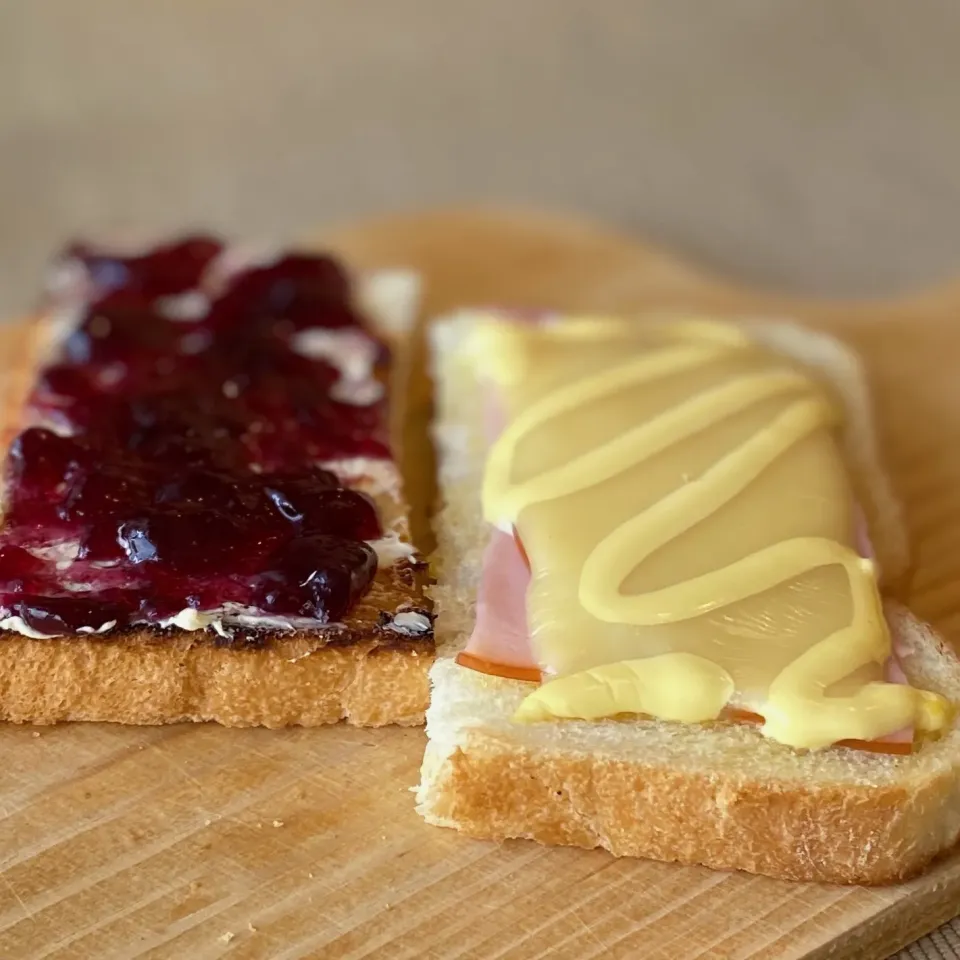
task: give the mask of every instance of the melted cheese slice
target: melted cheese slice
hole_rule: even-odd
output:
[[[516,530],[532,565],[527,610],[534,650],[549,681],[525,699],[515,719],[526,722],[562,717],[592,719],[629,713],[692,722],[716,718],[728,704],[762,714],[765,735],[796,747],[821,747],[846,738],[869,740],[910,725],[933,730],[945,724],[949,706],[939,696],[883,680],[883,666],[891,651],[872,561],[859,555],[855,542],[854,498],[837,435],[844,411],[826,387],[785,357],[763,350],[732,325],[709,321],[636,324],[597,317],[534,325],[481,321],[472,348],[484,374],[495,381],[508,423],[489,454],[483,493],[484,516],[503,531]]]

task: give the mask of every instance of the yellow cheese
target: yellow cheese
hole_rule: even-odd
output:
[[[569,716],[590,719],[632,713],[690,722],[716,718],[728,703],[763,715],[765,735],[796,747],[822,747],[843,739],[872,739],[913,724],[928,731],[944,725],[949,709],[940,696],[882,680],[890,644],[872,562],[860,556],[855,545],[854,499],[837,436],[843,410],[825,387],[788,359],[762,349],[731,324],[703,320],[638,324],[606,318],[575,318],[551,324],[523,325],[487,320],[479,325],[472,349],[486,376],[495,382],[508,422],[489,454],[483,489],[484,516],[504,531],[516,529],[532,566],[527,610],[535,653],[549,679],[518,710],[518,722]]]

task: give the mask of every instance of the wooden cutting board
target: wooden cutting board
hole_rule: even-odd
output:
[[[643,957],[647,960],[690,958],[884,957],[960,910],[960,854],[946,860],[921,879],[897,888],[867,889],[804,885],[649,862],[618,861],[601,852],[542,848],[530,843],[486,844],[423,825],[414,812],[409,788],[415,784],[424,740],[420,730],[229,730],[205,725],[156,728],[68,725],[51,728],[0,728],[0,958],[51,958],[354,958],[533,958]],[[877,303],[809,302],[734,288],[625,237],[586,224],[524,213],[450,212],[373,222],[323,236],[359,266],[407,265],[424,272],[429,312],[473,301],[628,311],[663,307],[791,316],[834,332],[854,346],[867,360],[888,460],[904,504],[917,558],[911,605],[952,639],[960,637],[960,385],[960,283],[914,298]],[[422,532],[433,485],[424,431],[430,394],[420,381],[405,453]],[[9,327],[0,346],[5,351],[18,330]]]

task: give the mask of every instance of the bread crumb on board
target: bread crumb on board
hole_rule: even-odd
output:
[[[224,943],[228,943],[232,941],[236,935],[231,931],[227,931],[221,935],[218,939]]]

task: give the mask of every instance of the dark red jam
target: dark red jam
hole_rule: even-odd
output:
[[[356,457],[389,458],[387,419],[381,388],[389,356],[352,307],[347,279],[336,263],[323,256],[293,254],[210,281],[222,260],[222,244],[207,237],[190,237],[133,257],[112,256],[80,244],[68,249],[66,257],[85,268],[90,296],[52,364],[42,371],[30,400],[30,426],[14,440],[5,462],[5,516],[0,538],[0,616],[17,616],[39,634],[68,634],[114,622],[118,630],[135,623],[155,624],[188,608],[205,611],[231,604],[276,616],[335,622],[343,618],[367,590],[376,571],[376,554],[367,542],[382,535],[374,503],[317,464]],[[329,359],[307,355],[297,338],[306,331],[345,333],[373,359],[366,402],[348,402],[337,393],[341,372]]]

